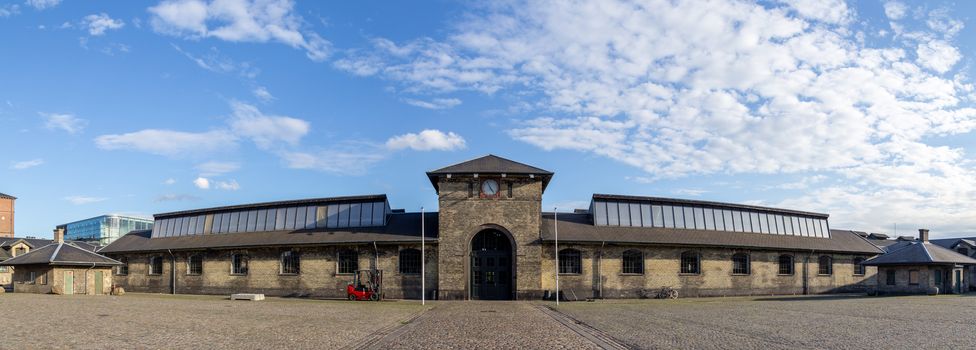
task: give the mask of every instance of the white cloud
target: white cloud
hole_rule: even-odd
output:
[[[95,140],[97,146],[102,149],[109,150],[124,150],[139,151],[159,155],[174,157],[201,155],[234,148],[237,144],[235,136],[226,131],[218,130],[198,133],[156,129],[147,129],[123,134],[114,134],[98,136]]]
[[[173,48],[196,64],[199,67],[209,71],[225,74],[235,74],[242,77],[250,79],[254,79],[260,74],[260,70],[247,62],[238,62],[222,54],[218,49],[213,47],[208,51],[201,55],[195,55],[185,51],[179,45],[171,44]]]
[[[789,5],[798,12],[801,16],[809,19],[821,21],[834,24],[839,24],[844,23],[850,20],[850,14],[845,0],[779,0]]]
[[[463,149],[467,146],[463,137],[453,132],[445,133],[439,130],[428,129],[417,133],[409,133],[392,137],[386,141],[387,148],[394,150],[410,149],[420,151],[429,151],[433,150],[448,151]]]
[[[254,88],[252,92],[253,95],[260,100],[265,103],[273,101],[275,98],[266,88],[262,86],[257,86],[259,87]]]
[[[415,99],[404,99],[405,103],[418,107],[437,110],[442,109],[449,109],[461,104],[463,102],[459,99],[453,98],[435,98],[435,99],[428,101],[419,100]]]
[[[953,18],[948,8],[939,8],[934,10],[930,11],[928,19],[926,21],[927,26],[934,31],[944,35],[946,37],[953,37],[964,28],[964,23],[960,20]]]
[[[61,2],[61,0],[28,0],[24,3],[33,7],[38,10],[42,10],[58,6]]]
[[[916,52],[918,56],[919,64],[925,67],[933,70],[939,73],[947,73],[962,57],[958,49],[943,41],[933,40],[918,45]]]
[[[86,16],[82,21],[83,25],[87,26],[90,35],[95,36],[99,36],[104,35],[107,30],[116,30],[122,28],[124,25],[124,21],[117,19],[113,19],[105,13],[101,13],[99,14],[94,14]]]
[[[277,143],[285,143],[291,145],[297,145],[301,139],[309,132],[310,124],[306,121],[299,119],[285,116],[265,115],[254,106],[235,101],[231,103],[233,114],[230,123],[233,132],[238,135],[250,138],[258,147],[266,149]]]
[[[686,189],[677,189],[672,191],[674,194],[679,195],[685,196],[698,197],[704,194],[710,192],[706,190],[696,189],[688,189],[684,188]]]
[[[289,0],[262,0],[258,1],[238,0],[215,1],[189,0],[165,0],[147,10],[152,14],[151,23],[154,29],[160,33],[188,38],[215,38],[232,42],[265,42],[274,41],[305,50],[307,57],[315,61],[323,61],[328,57],[331,50],[331,44],[316,33],[303,28],[303,19],[294,12],[294,3]]]
[[[45,120],[45,127],[48,129],[58,129],[74,134],[81,132],[87,124],[87,120],[78,118],[71,114],[47,113],[39,113]]]
[[[11,169],[18,170],[22,170],[32,168],[44,164],[44,160],[39,158],[35,159],[29,160],[24,161],[16,162],[11,165]]]
[[[814,185],[822,182],[826,180],[828,176],[820,175],[814,175],[812,176],[806,176],[797,181],[793,182],[785,183],[771,187],[776,189],[791,190],[801,190],[809,188]]]
[[[237,181],[232,179],[233,180],[225,181],[218,181],[215,186],[215,188],[223,190],[235,191],[239,189],[240,187]]]
[[[886,16],[891,20],[899,20],[903,18],[906,14],[908,10],[907,6],[903,3],[899,1],[889,1],[884,4],[884,11]]]
[[[210,189],[211,184],[209,179],[202,177],[197,177],[193,182],[193,183],[197,188],[202,189]]]
[[[930,221],[940,228],[969,230],[976,217],[976,168],[963,148],[939,145],[941,136],[972,132],[976,125],[976,109],[972,105],[974,86],[965,74],[952,75],[951,68],[963,58],[949,37],[960,27],[943,18],[928,27],[938,33],[904,33],[866,44],[858,34],[867,23],[844,5],[842,12],[798,0],[786,5],[719,0],[710,2],[657,0],[640,3],[598,0],[573,2],[514,2],[473,9],[440,40],[420,38],[399,43],[378,37],[368,50],[348,51],[334,66],[359,75],[372,76],[399,84],[399,91],[421,91],[432,94],[462,90],[506,95],[518,100],[542,98],[521,114],[538,116],[515,124],[511,137],[547,150],[568,149],[603,156],[643,170],[652,178],[676,178],[704,174],[823,174],[843,181],[815,183],[795,198],[782,201],[783,206],[831,212],[835,228],[850,225],[873,229],[892,220]],[[901,14],[889,4],[887,16],[901,18]]]
[[[19,5],[13,4],[0,4],[0,18],[10,17],[19,14],[20,10]]]
[[[196,168],[200,173],[200,176],[215,176],[224,174],[236,171],[240,169],[240,164],[236,162],[229,162],[209,161],[197,165]]]
[[[79,196],[69,196],[62,198],[65,200],[75,205],[81,205],[100,202],[107,200],[107,198],[101,197]]]
[[[369,168],[386,157],[384,153],[379,152],[368,149],[364,150],[357,147],[339,147],[313,152],[283,152],[280,155],[285,164],[288,168],[297,169],[313,170],[342,175],[364,175]]]
[[[169,178],[165,180],[164,179],[163,184],[168,185],[172,185],[176,183],[177,182],[176,180],[172,178]]]

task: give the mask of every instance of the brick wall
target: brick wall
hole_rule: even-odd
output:
[[[13,199],[0,198],[0,238],[9,237],[14,237],[14,213],[15,205]]]
[[[601,294],[607,298],[637,298],[642,289],[656,291],[665,286],[677,289],[680,296],[720,296],[743,295],[803,294],[804,261],[809,257],[808,274],[808,292],[812,294],[820,293],[866,291],[875,281],[876,268],[866,267],[865,275],[854,275],[853,255],[827,254],[833,258],[833,274],[824,276],[818,275],[817,255],[810,255],[805,253],[711,248],[694,249],[669,247],[607,246],[560,244],[560,249],[571,248],[580,250],[582,254],[582,273],[578,275],[560,275],[560,288],[567,296],[573,293],[580,298],[597,297]],[[542,282],[544,290],[555,290],[555,253],[552,244],[543,251],[542,270]],[[637,275],[622,274],[622,254],[628,250],[637,250],[643,253],[644,273]],[[680,274],[680,255],[686,251],[698,252],[701,257],[701,273],[696,275]],[[746,275],[733,275],[731,255],[742,252],[750,255],[751,271]],[[782,253],[794,256],[794,273],[790,275],[780,275],[778,258]]]
[[[374,265],[384,273],[383,285],[386,298],[420,298],[420,275],[399,274],[399,250],[410,248],[420,248],[420,244],[402,244],[398,245],[360,245],[301,247],[290,249],[300,253],[300,273],[296,275],[281,274],[280,255],[291,248],[261,248],[226,250],[186,251],[172,252],[176,260],[176,293],[181,294],[210,294],[261,293],[271,296],[346,298],[346,285],[352,282],[353,274],[338,274],[337,256],[340,250],[352,250],[358,252],[359,269],[369,269]],[[128,258],[129,270],[127,275],[114,275],[113,282],[131,292],[170,293],[172,282],[171,276],[172,257],[166,252],[154,254],[111,254],[114,259]],[[437,246],[427,245],[426,251],[428,292],[437,286]],[[231,258],[232,254],[246,254],[248,258],[248,275],[231,275]],[[187,262],[191,255],[201,255],[203,271],[198,275],[189,275]],[[163,257],[163,270],[161,275],[149,275],[149,259],[152,255]]]
[[[901,266],[889,267],[884,266],[877,268],[879,269],[876,280],[877,291],[881,294],[926,294],[932,292],[932,287],[938,287],[940,294],[956,293],[952,288],[951,280],[955,278],[955,271],[965,271],[961,268],[954,268],[947,266]],[[948,283],[936,284],[936,276],[937,271],[941,271],[944,275],[945,271],[949,271]],[[963,291],[968,291],[970,284],[968,276],[963,272],[962,285]],[[890,286],[887,282],[887,277],[888,271],[895,271],[895,284]],[[917,271],[918,275],[917,284],[912,284],[910,278],[911,271]],[[946,277],[943,275],[944,282]]]
[[[541,246],[538,242],[539,236],[542,190],[541,181],[529,179],[499,179],[502,197],[493,199],[478,198],[479,185],[475,185],[474,197],[469,198],[468,184],[472,179],[455,178],[450,180],[442,180],[438,183],[439,193],[439,229],[440,267],[439,289],[440,299],[466,299],[468,295],[471,241],[476,234],[488,228],[496,228],[510,235],[515,244],[513,262],[516,266],[515,282],[513,287],[518,299],[537,298],[542,296],[541,273]],[[512,198],[507,198],[507,181],[514,181]]]

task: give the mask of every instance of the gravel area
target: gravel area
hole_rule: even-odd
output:
[[[557,310],[600,330],[622,342],[638,348],[751,349],[823,348],[840,349],[860,348],[909,349],[976,349],[974,318],[976,314],[976,296],[951,296],[863,297],[828,296],[744,298],[711,298],[668,300],[633,300],[563,303]]]
[[[526,302],[509,302],[462,301],[458,302],[436,302],[434,308],[410,324],[384,339],[373,347],[379,349],[440,349],[453,348],[476,349],[597,349],[594,344],[539,310],[534,304]]]
[[[271,348],[333,349],[356,344],[378,329],[396,326],[426,309],[414,301],[354,302],[272,298],[260,302],[232,301],[220,296],[175,296],[152,294],[128,294],[124,296],[66,296],[8,293],[0,295],[0,308],[4,315],[3,339],[0,349],[133,349],[204,348],[208,349]]]

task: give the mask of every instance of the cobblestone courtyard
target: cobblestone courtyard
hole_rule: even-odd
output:
[[[577,349],[600,348],[694,348],[698,349],[865,348],[906,349],[974,348],[976,296],[866,298],[829,296],[823,297],[714,298],[669,300],[616,300],[592,302],[563,303],[554,313],[549,302],[433,302],[424,307],[413,301],[393,301],[376,303],[269,298],[262,302],[231,301],[215,296],[180,296],[132,294],[121,297],[106,297],[0,294],[0,308],[7,315],[0,349],[51,348],[368,348],[526,348]]]

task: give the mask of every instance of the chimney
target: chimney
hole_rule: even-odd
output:
[[[924,243],[929,241],[929,230],[927,229],[919,229],[919,241]]]
[[[54,243],[63,243],[64,239],[64,229],[62,228],[58,228],[54,230]]]

